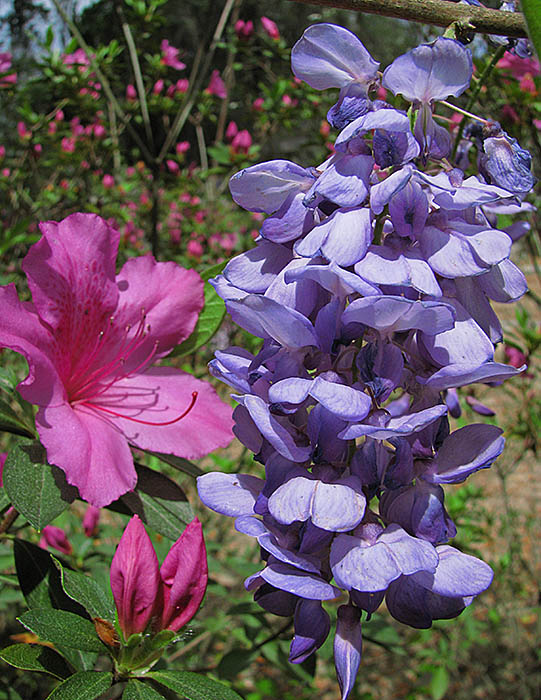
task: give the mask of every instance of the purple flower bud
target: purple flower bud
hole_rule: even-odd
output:
[[[342,695],[340,700],[346,700],[354,685],[357,672],[360,663],[362,650],[362,642],[360,618],[361,611],[352,605],[343,605],[338,608],[336,633],[334,641],[334,653],[336,672]]]

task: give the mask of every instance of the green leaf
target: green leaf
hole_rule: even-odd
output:
[[[173,351],[172,355],[176,356],[190,354],[209,341],[219,328],[225,315],[226,310],[224,301],[218,295],[208,280],[213,277],[221,273],[226,263],[226,261],[205,269],[201,275],[204,282],[204,308],[200,314],[194,330],[188,338]]]
[[[194,513],[183,490],[174,482],[163,474],[136,463],[138,478],[136,490],[126,494],[119,499],[134,513],[138,515],[148,526],[168,538],[176,540],[189,522],[193,521]]]
[[[446,693],[449,686],[449,674],[445,667],[441,666],[433,670],[429,686],[429,688],[432,700],[442,700]]]
[[[186,459],[172,455],[161,453],[148,451],[148,453],[156,457],[167,464],[193,477],[197,477],[203,475],[205,472],[196,465]]]
[[[243,700],[240,696],[228,687],[206,677],[192,672],[182,671],[156,671],[147,673],[146,677],[150,678],[163,685],[189,700]]]
[[[122,696],[123,700],[162,700],[164,696],[163,696],[150,685],[135,679],[131,679],[126,687]]]
[[[22,670],[42,672],[52,675],[60,679],[65,679],[71,672],[63,658],[55,651],[48,647],[37,644],[16,644],[0,650],[0,659],[13,666]]]
[[[17,537],[14,541],[14,555],[16,571],[22,593],[27,603],[30,608],[59,608],[81,615],[85,614],[84,609],[64,593],[61,583],[60,575],[53,558],[48,552],[33,544]]]
[[[34,434],[30,428],[25,423],[15,412],[7,402],[1,399],[0,400],[0,431],[10,432],[14,434],[26,437],[33,438]]]
[[[521,5],[530,38],[535,48],[538,57],[541,58],[541,0],[522,0]]]
[[[71,504],[77,495],[77,490],[67,484],[64,473],[59,469],[46,463],[45,450],[39,442],[21,438],[10,451],[4,466],[3,476],[4,486],[13,506],[25,517],[34,528],[40,530],[48,524]]]
[[[105,652],[105,647],[99,639],[92,622],[72,613],[51,608],[36,608],[28,611],[22,615],[18,619],[25,627],[36,634],[41,640],[82,651],[95,652]]]
[[[47,700],[94,700],[111,687],[112,679],[112,673],[107,672],[84,671],[75,674],[59,685],[47,698]]]
[[[114,622],[115,616],[115,610],[113,602],[107,592],[95,581],[88,576],[68,569],[62,566],[61,562],[54,560],[61,574],[61,581],[63,589],[68,596],[83,606],[92,618],[99,617]]]
[[[217,674],[222,678],[232,679],[239,673],[245,669],[253,660],[256,654],[257,653],[252,650],[237,647],[232,650],[223,656],[218,665],[217,670]]]

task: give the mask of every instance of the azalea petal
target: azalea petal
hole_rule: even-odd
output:
[[[77,487],[82,498],[98,508],[107,505],[135,487],[137,479],[132,456],[125,437],[107,418],[85,407],[80,407],[74,410],[68,403],[60,406],[40,408],[36,416],[36,426],[42,442],[46,449],[49,462],[59,467],[65,472],[68,483]]]

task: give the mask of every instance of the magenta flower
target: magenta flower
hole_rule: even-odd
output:
[[[96,535],[97,533],[101,510],[95,506],[89,505],[86,510],[83,518],[82,525],[84,531],[86,536],[90,538]]]
[[[142,633],[150,626],[154,633],[168,629],[176,632],[194,616],[204,596],[208,578],[207,558],[201,525],[197,518],[190,523],[170,550],[160,569],[153,545],[139,517],[135,515],[130,520],[122,536],[112,561],[110,575],[111,587],[118,615],[119,624],[126,640],[134,633]]]
[[[180,70],[186,68],[186,65],[178,59],[179,49],[174,47],[169,44],[168,40],[164,39],[161,43],[160,47],[162,52],[162,56],[160,61],[163,65],[171,67]]]
[[[275,22],[265,16],[261,16],[261,22],[262,26],[266,34],[272,39],[276,40],[280,38],[280,33],[278,28]]]
[[[227,92],[225,84],[220,75],[219,70],[213,70],[209,83],[208,87],[206,89],[207,94],[214,95],[222,99],[227,98]]]
[[[47,549],[48,547],[52,547],[64,554],[70,555],[73,550],[71,543],[70,543],[64,530],[56,526],[48,525],[42,529],[39,545],[42,549]]]
[[[203,304],[203,284],[198,274],[170,262],[158,263],[150,256],[130,259],[115,278],[115,264],[120,234],[97,215],[76,213],[60,222],[41,223],[42,238],[31,248],[23,263],[34,303],[20,302],[14,284],[0,288],[0,344],[26,356],[30,372],[18,389],[26,400],[37,405],[36,426],[50,463],[64,469],[68,482],[78,487],[81,497],[97,507],[105,506],[136,486],[136,474],[129,445],[195,459],[231,441],[231,409],[218,398],[210,385],[171,367],[150,366],[191,334]]]

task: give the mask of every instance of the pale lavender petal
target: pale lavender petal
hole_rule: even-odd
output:
[[[228,281],[235,286],[249,293],[264,293],[271,283],[291,259],[292,255],[290,249],[272,242],[262,241],[257,247],[233,258],[224,269],[223,274]]]
[[[328,166],[316,182],[313,189],[318,194],[341,207],[353,207],[361,205],[368,195],[369,179],[374,163],[373,157],[366,155],[359,155],[353,156],[337,153],[333,158],[332,165]]]
[[[273,586],[303,598],[311,600],[327,600],[335,598],[340,595],[341,591],[325,581],[320,577],[313,574],[304,572],[284,563],[276,561],[272,561],[260,574],[263,579]]]
[[[417,377],[418,382],[436,390],[440,390],[454,387],[458,387],[477,382],[485,382],[502,381],[512,377],[524,371],[527,366],[525,365],[517,369],[510,365],[490,361],[484,363],[480,366],[476,364],[457,364],[445,366],[427,378]]]
[[[416,583],[439,595],[451,597],[473,596],[482,592],[490,586],[493,578],[493,571],[484,561],[463,553],[449,545],[440,545],[437,549],[439,559],[435,574],[427,571],[420,571],[413,575],[413,579]]]
[[[413,173],[411,166],[406,166],[393,173],[380,182],[372,186],[370,193],[370,207],[376,215],[380,214],[391,199],[396,194],[407,185],[411,178]]]
[[[281,206],[274,215],[267,218],[263,223],[260,232],[263,237],[277,243],[283,243],[292,240],[301,236],[306,227],[310,227],[314,222],[313,212],[304,205],[305,192],[302,190],[299,192],[294,192],[289,195]]]
[[[359,117],[353,121],[341,131],[336,140],[335,145],[336,150],[340,152],[346,152],[349,141],[373,129],[378,129],[390,131],[407,132],[410,130],[410,123],[406,113],[393,109],[380,109],[366,114]]]
[[[292,49],[291,60],[293,73],[313,87],[319,90],[335,87],[342,87],[353,81],[368,83],[375,78],[380,63],[374,61],[363,45],[356,36],[345,28],[331,24],[323,23],[310,26]]]
[[[428,200],[422,188],[418,183],[410,181],[405,187],[393,196],[389,203],[389,213],[396,233],[401,236],[407,236],[414,238],[422,232],[428,216]]]
[[[519,299],[528,289],[526,279],[520,269],[512,262],[507,258],[497,265],[493,266],[489,271],[484,274],[479,276],[476,280],[480,287],[488,297],[497,302],[505,303]]]
[[[270,387],[268,396],[269,400],[272,404],[281,403],[300,404],[308,398],[314,380],[291,377],[276,382]]]
[[[386,589],[390,582],[401,575],[400,569],[389,548],[382,543],[377,543],[370,546],[362,546],[362,539],[350,535],[338,534],[333,541],[330,554],[330,564],[336,583],[342,588],[347,590],[354,589],[365,592],[374,592]]]
[[[369,396],[361,391],[352,387],[328,381],[321,377],[317,377],[313,382],[309,390],[311,396],[324,406],[328,411],[345,420],[362,420],[369,412],[372,406],[371,400]]]
[[[414,301],[396,296],[387,295],[380,297],[369,297],[355,300],[347,307],[342,316],[343,325],[350,323],[361,323],[385,333],[396,332],[415,328],[422,330],[426,333],[441,333],[453,327],[454,319],[454,308],[448,304],[430,301]]]
[[[386,439],[403,435],[409,435],[425,428],[447,412],[447,407],[443,404],[424,409],[416,413],[391,418],[385,427],[380,427],[367,424],[352,424],[338,435],[341,439],[353,439],[364,435],[369,436],[375,439]]]
[[[409,535],[402,528],[395,524],[391,524],[378,536],[378,543],[382,543],[386,545],[391,553],[393,558],[402,574],[406,575],[421,571],[426,572],[434,572],[438,563],[438,555],[435,548],[429,542]]]
[[[197,484],[199,497],[205,505],[215,511],[228,516],[239,516],[253,513],[256,500],[264,485],[264,481],[254,476],[246,474],[229,474],[217,472],[212,472],[198,477]]]
[[[351,605],[343,605],[338,608],[337,615],[337,624],[334,642],[334,655],[336,671],[341,693],[341,700],[346,700],[354,686],[358,668],[360,664],[362,651],[362,641],[360,617],[360,610]]]

